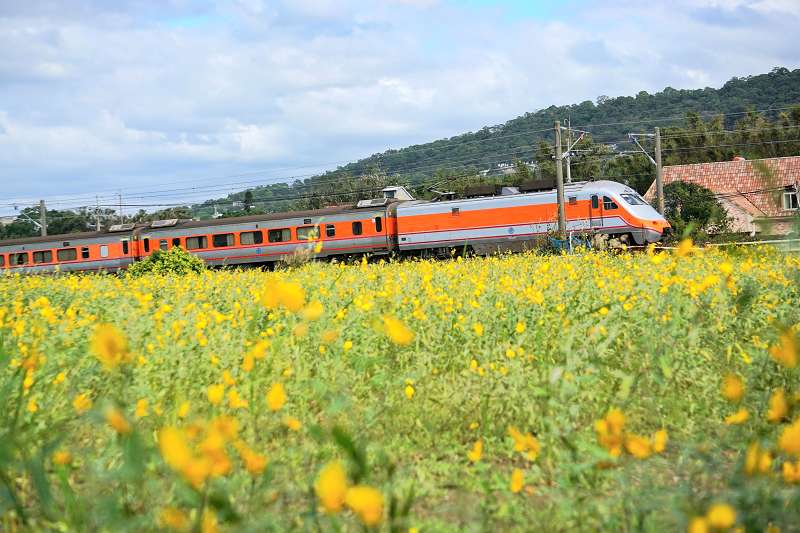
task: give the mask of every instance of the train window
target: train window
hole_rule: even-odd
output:
[[[451,210],[451,214],[454,216],[459,216],[460,214],[460,208],[456,207],[453,207]]]
[[[282,229],[273,229],[269,230],[268,235],[268,239],[270,243],[287,242],[291,240],[291,231],[287,228]]]
[[[335,235],[335,226],[332,224],[327,224],[326,227],[326,236],[329,237],[334,237]]]
[[[81,250],[81,255],[82,259],[89,259],[90,255],[90,251],[89,247],[82,247]]]
[[[591,198],[591,206],[594,210],[595,209],[599,208],[599,203],[598,196],[596,195],[592,195]]]
[[[44,263],[48,263],[52,262],[52,251],[46,250],[48,251],[39,251],[33,252],[33,263],[38,264]]]
[[[107,245],[101,245],[100,248],[100,258],[104,258],[108,257],[109,253],[109,250]]]
[[[5,265],[5,256],[1,254],[0,255],[0,267],[4,267]]]
[[[263,241],[263,233],[260,231],[254,231],[250,232],[242,232],[240,235],[240,245],[248,245],[261,244]]]
[[[66,249],[61,249],[57,250],[57,261],[72,261],[77,259],[77,250],[74,248],[68,248]]]
[[[17,266],[24,265],[28,263],[28,255],[26,251],[22,253],[10,254],[9,257],[9,262],[10,266]]]
[[[172,246],[175,247],[180,247],[180,238],[173,238],[172,241]]]
[[[216,234],[212,236],[212,243],[214,248],[221,247],[229,247],[234,245],[234,236],[231,232],[226,234]]]
[[[382,217],[379,216],[374,218],[376,232],[382,232]]]
[[[127,239],[123,239],[122,241],[121,239],[122,245],[123,255],[128,255],[129,251],[129,242]]]
[[[647,205],[638,195],[632,194],[621,194],[621,196],[625,201],[631,205]]]
[[[150,242],[149,238],[145,238],[142,240],[143,244],[143,249],[145,253],[148,253],[150,250]]]
[[[297,240],[313,240],[319,238],[319,226],[305,226],[303,227],[297,228],[296,233]]]
[[[187,250],[190,250],[207,248],[207,236],[197,236],[195,237],[190,237],[186,238],[186,246]]]
[[[614,210],[618,208],[617,204],[610,198],[604,195],[603,200],[603,206],[604,210]]]
[[[352,231],[353,235],[360,235],[363,233],[362,222],[358,221],[356,221],[352,223]]]
[[[577,197],[573,196],[570,196],[568,199],[568,203],[571,205],[576,205],[577,203]]]
[[[163,251],[167,251],[168,249],[168,242],[166,239],[163,239],[159,240],[159,249]]]

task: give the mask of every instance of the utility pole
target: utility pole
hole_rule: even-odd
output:
[[[565,199],[564,191],[561,135],[561,130],[560,121],[555,121],[555,148],[556,170],[557,199],[558,205],[558,230],[559,238],[565,238],[566,234]]]
[[[572,183],[571,172],[571,156],[572,138],[571,123],[571,119],[572,118],[568,117],[567,122],[567,145],[569,148],[566,155],[566,183]]]
[[[124,224],[123,207],[122,194],[120,190],[118,193],[119,203],[119,224]]]
[[[101,228],[100,219],[100,211],[99,196],[96,196],[96,208],[95,213],[96,231],[99,232]]]
[[[665,212],[665,203],[663,185],[663,173],[661,149],[660,127],[655,127],[655,151],[656,173],[656,188],[658,212],[663,216]]]
[[[656,168],[656,189],[657,211],[663,216],[665,211],[663,185],[663,174],[661,152],[661,147],[660,128],[656,127],[654,134],[641,134],[629,133],[628,136],[631,141],[636,144],[639,150],[625,153],[643,153]],[[655,144],[654,154],[655,158],[651,157],[645,148],[639,142],[639,138],[653,137]]]
[[[47,236],[47,231],[46,210],[45,201],[41,199],[39,203],[40,217],[40,226],[41,236]]]

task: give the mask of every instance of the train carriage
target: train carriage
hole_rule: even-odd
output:
[[[23,271],[33,273],[47,273],[57,271],[67,272],[72,271],[104,271],[115,272],[126,268],[135,260],[132,245],[132,235],[130,231],[102,232],[88,232],[66,235],[59,235],[0,241],[0,269],[4,268],[10,271]]]
[[[478,253],[487,253],[502,250],[530,247],[537,238],[557,230],[558,211],[555,190],[529,193],[517,193],[512,187],[509,194],[434,202],[416,201],[402,203],[396,208],[398,248],[402,251],[468,247]],[[629,235],[633,243],[642,244],[659,240],[668,223],[630,187],[610,181],[576,183],[565,186],[565,211],[568,231]]]

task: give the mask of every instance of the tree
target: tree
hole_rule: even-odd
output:
[[[249,213],[254,206],[253,201],[253,195],[252,191],[248,189],[244,195],[243,208],[246,213]]]
[[[707,237],[709,233],[719,233],[727,230],[729,226],[728,217],[726,211],[711,191],[696,184],[677,181],[664,186],[665,200],[665,215],[677,236],[690,236],[696,240],[700,240]]]

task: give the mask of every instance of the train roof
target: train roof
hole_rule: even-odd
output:
[[[31,237],[5,240],[0,240],[0,247],[17,245],[74,240],[95,238],[118,234],[123,235],[130,233],[136,229],[161,229],[210,227],[253,222],[260,222],[293,218],[309,218],[353,212],[370,212],[370,207],[358,208],[354,205],[343,205],[311,210],[295,211],[204,220],[179,220],[174,223],[162,228],[152,227],[150,223],[138,223],[133,227],[124,231],[109,231],[108,229],[100,231]],[[379,207],[384,206],[375,206],[371,209]]]

